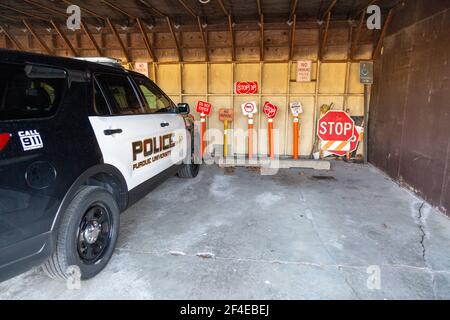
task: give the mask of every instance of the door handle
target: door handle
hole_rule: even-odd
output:
[[[168,127],[170,124],[166,122],[162,122],[164,123],[160,123],[161,127]]]
[[[121,129],[106,129],[108,130],[104,130],[104,134],[108,136],[109,135],[120,134],[124,131]]]

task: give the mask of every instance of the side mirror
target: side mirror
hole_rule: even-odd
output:
[[[190,113],[190,108],[189,104],[185,103],[179,103],[177,106],[177,113],[181,114],[186,115]]]

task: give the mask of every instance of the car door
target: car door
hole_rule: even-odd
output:
[[[152,114],[154,119],[159,127],[160,133],[163,137],[170,137],[173,146],[170,150],[170,155],[164,159],[164,166],[167,168],[180,163],[185,159],[187,148],[187,133],[184,119],[181,115],[177,114],[177,107],[165,93],[155,84],[146,77],[134,74],[132,77],[143,100],[148,113]]]
[[[126,181],[129,191],[150,179],[165,169],[165,165],[159,161],[155,161],[155,153],[159,148],[161,130],[158,119],[147,113],[134,84],[128,74],[120,74],[96,73],[94,77],[94,107],[96,115],[89,117],[103,156],[104,163],[112,165],[120,170]]]

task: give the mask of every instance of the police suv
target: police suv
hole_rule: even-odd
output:
[[[78,267],[83,280],[97,275],[106,265],[114,252],[119,230],[119,215],[164,180],[176,174],[182,178],[196,178],[200,166],[192,161],[194,124],[187,104],[175,105],[151,80],[140,74],[126,70],[109,59],[97,59],[96,62],[4,50],[0,50],[0,282],[40,264],[48,275],[54,278],[68,278],[73,267]]]

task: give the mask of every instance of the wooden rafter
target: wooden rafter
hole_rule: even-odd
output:
[[[353,58],[358,48],[359,42],[360,37],[366,14],[365,11],[362,11],[356,34],[352,42],[350,53],[350,59],[354,59]]]
[[[144,42],[147,49],[148,53],[153,61],[156,62],[157,62],[157,58],[151,44],[144,26],[140,18],[136,18],[137,23],[141,32],[143,39]]]
[[[221,9],[226,16],[229,16],[230,14],[224,5],[223,1],[221,0],[217,0],[218,3]]]
[[[257,7],[257,11],[258,17],[261,17],[262,13],[263,15],[262,9],[261,2],[260,0],[256,0]]]
[[[43,49],[48,53],[46,54],[52,55],[53,53],[53,52],[36,32],[30,23],[24,19],[23,18],[22,22],[28,30],[39,43]]]
[[[129,63],[131,60],[129,53],[118,32],[116,28],[109,18],[106,18],[106,21],[108,25],[115,37],[121,48],[126,60],[125,62]]]
[[[369,0],[366,4],[361,7],[358,8],[352,18],[355,19],[359,16],[361,16],[362,13],[366,14],[366,11],[369,6],[376,4],[379,0]]]
[[[145,0],[139,0],[140,3],[144,5],[145,8],[149,9],[152,13],[152,15],[157,15],[155,16],[163,17],[168,16],[150,4]]]
[[[61,11],[53,8],[49,6],[45,5],[34,0],[22,0],[27,3],[35,6],[45,10],[59,16],[66,17],[67,19],[67,15],[66,12]]]
[[[208,50],[207,39],[204,32],[203,31],[201,19],[198,15],[197,17],[197,22],[199,31],[201,35],[202,40],[205,53],[205,61],[208,62],[209,60],[209,54]]]
[[[294,13],[293,18],[293,20],[291,32],[291,38],[289,50],[289,60],[292,60],[293,56],[294,56],[295,44],[296,29],[297,17],[296,13]]]
[[[9,5],[0,4],[0,7],[16,12],[29,17],[32,18],[43,21],[48,21],[48,19],[39,15],[37,15],[33,13],[28,12],[12,7]]]
[[[292,21],[291,20],[294,15],[295,13],[296,15],[298,4],[298,0],[294,0],[293,7],[292,5],[291,11],[289,16],[288,21]]]
[[[96,50],[96,51],[99,56],[103,56],[103,53],[100,47],[96,41],[94,37],[87,26],[82,20],[81,22],[81,26],[83,30],[93,45]]]
[[[236,56],[235,39],[233,27],[233,24],[231,15],[228,15],[228,20],[230,36],[231,40],[232,50],[232,61],[236,61]]]
[[[260,29],[260,60],[263,61],[264,61],[265,57],[265,53],[264,34],[264,14],[262,13],[261,12],[259,25]]]
[[[201,35],[202,40],[205,53],[205,61],[208,62],[209,60],[209,56],[207,44],[207,37],[206,37],[202,27],[202,23],[201,19],[187,3],[183,0],[178,0],[178,1],[184,8],[196,21],[198,28],[199,31]]]
[[[172,34],[176,46],[176,50],[178,58],[178,59],[181,63],[182,59],[183,61],[182,54],[178,41],[178,40],[175,33],[173,29],[172,21],[171,21],[170,17],[166,16],[166,20],[171,34]]]
[[[372,59],[375,60],[378,58],[381,53],[381,51],[384,39],[387,33],[388,28],[392,20],[395,10],[395,8],[391,8],[389,12],[385,22],[382,29],[381,33],[376,46],[374,50],[372,55]]]
[[[71,5],[77,5],[83,11],[94,17],[99,19],[103,21],[106,21],[106,18],[96,13],[89,9],[84,6],[78,4],[71,1],[65,0],[61,0],[65,3]]]
[[[19,50],[24,51],[24,49],[23,47],[13,35],[6,29],[4,25],[0,24],[0,28],[2,29],[6,36]]]
[[[329,17],[327,16],[329,15],[336,4],[337,2],[337,0],[332,0],[330,4],[325,11],[322,16],[322,22],[325,18]]]
[[[52,20],[50,20],[50,24],[51,23],[53,27],[65,43],[66,45],[72,53],[76,58],[78,55],[77,51],[75,49],[60,27]]]
[[[135,17],[124,10],[122,9],[118,6],[114,4],[109,1],[105,0],[101,0],[101,2],[115,10],[121,13],[131,19],[134,20],[137,18]]]
[[[319,58],[322,59],[324,54],[326,51],[328,39],[328,34],[331,17],[331,11],[329,11],[326,18],[325,27],[323,34],[322,42],[321,43],[319,49]]]

